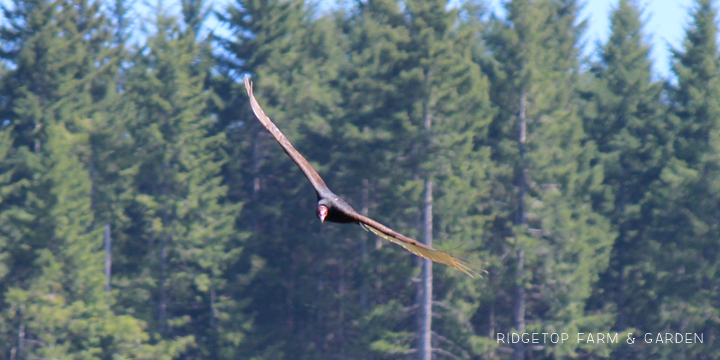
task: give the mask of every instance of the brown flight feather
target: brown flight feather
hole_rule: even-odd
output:
[[[448,252],[435,249],[399,233],[376,221],[360,214],[348,206],[341,211],[346,215],[355,220],[355,222],[366,230],[391,242],[401,246],[413,254],[457,269],[473,277],[478,274],[463,261],[456,258]],[[330,190],[320,176],[310,164],[293,146],[262,109],[253,94],[252,84],[246,75],[244,82],[253,111],[260,122],[273,136],[285,151],[301,170],[312,185],[319,198],[336,197]]]

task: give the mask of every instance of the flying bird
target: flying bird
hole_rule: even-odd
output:
[[[331,191],[317,172],[310,164],[294,147],[269,117],[265,113],[253,95],[253,88],[248,76],[246,76],[244,82],[253,112],[261,123],[273,136],[287,154],[296,164],[304,174],[315,190],[318,199],[316,213],[321,222],[354,223],[359,225],[366,230],[393,243],[401,246],[415,255],[443,264],[453,267],[473,277],[477,274],[463,261],[456,258],[448,252],[435,249],[399,233],[380,223],[357,212],[343,199]]]

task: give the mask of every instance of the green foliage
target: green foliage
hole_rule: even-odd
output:
[[[223,202],[227,190],[219,174],[226,159],[221,149],[225,142],[225,134],[207,135],[214,118],[205,108],[213,96],[212,91],[204,89],[204,72],[194,66],[201,57],[201,49],[194,36],[184,36],[175,19],[159,11],[155,24],[157,32],[149,38],[147,49],[138,49],[127,79],[127,96],[135,105],[137,115],[131,125],[130,133],[137,145],[134,156],[138,169],[133,182],[135,200],[131,210],[134,226],[128,230],[137,234],[125,250],[131,252],[144,266],[125,286],[134,287],[142,283],[144,292],[133,289],[124,300],[137,308],[152,305],[142,311],[151,316],[154,330],[166,339],[193,339],[194,343],[187,357],[216,357],[228,347],[236,345],[236,338],[242,337],[245,319],[240,312],[239,299],[229,298],[236,278],[226,276],[227,269],[236,261],[243,249],[244,236],[235,231],[234,222],[241,205]]]
[[[120,358],[169,358],[180,352],[184,346],[181,342],[152,342],[143,321],[129,315],[118,315],[113,311],[114,295],[105,291],[100,232],[94,231],[93,196],[94,155],[99,154],[92,145],[105,119],[112,118],[107,113],[113,103],[109,94],[113,88],[114,50],[107,47],[110,31],[99,5],[80,1],[68,3],[42,2],[27,3],[18,1],[5,13],[11,21],[1,31],[7,41],[4,56],[15,67],[2,78],[7,97],[2,110],[7,123],[3,125],[3,145],[14,145],[5,151],[3,161],[4,198],[0,216],[7,221],[3,234],[10,257],[5,263],[7,275],[3,280],[2,321],[3,353],[10,358],[45,357],[84,358],[107,358],[113,354]]]
[[[44,240],[49,246],[37,250],[34,265],[39,269],[34,278],[10,286],[5,293],[2,326],[12,340],[19,333],[18,341],[5,341],[13,346],[9,351],[12,357],[24,358],[33,357],[100,359],[112,354],[120,358],[150,358],[155,355],[172,356],[179,344],[160,343],[154,346],[148,344],[149,336],[145,331],[144,323],[128,315],[117,315],[110,310],[113,300],[113,294],[106,292],[102,261],[103,255],[99,248],[101,232],[89,230],[93,215],[90,209],[90,178],[77,157],[77,144],[82,144],[82,135],[72,135],[61,125],[48,124],[48,140],[42,157],[25,151],[26,161],[36,175],[29,185],[27,196],[37,206],[31,207],[34,225],[50,230]],[[71,178],[65,174],[75,174]]]
[[[709,338],[704,346],[690,345],[662,350],[661,354],[668,359],[680,356],[713,357],[719,355],[716,349],[718,325],[718,310],[713,288],[717,282],[719,257],[716,205],[719,199],[717,189],[718,167],[718,134],[720,130],[720,80],[718,76],[719,62],[717,39],[717,7],[710,1],[697,1],[692,12],[692,20],[687,28],[682,50],[674,50],[673,70],[677,78],[677,85],[670,89],[671,108],[670,113],[673,134],[671,155],[651,191],[650,205],[646,207],[653,217],[647,226],[646,238],[652,251],[647,259],[656,278],[650,290],[657,295],[657,314],[647,326],[658,328],[702,333]],[[648,353],[656,349],[643,349]]]
[[[241,78],[251,75],[260,104],[333,189],[358,210],[414,238],[423,238],[427,184],[432,186],[432,245],[466,258],[484,276],[474,279],[445,266],[433,266],[432,345],[434,358],[470,359],[649,358],[717,358],[718,316],[718,216],[720,165],[720,92],[716,8],[711,0],[697,0],[682,48],[673,50],[674,82],[654,79],[637,1],[621,0],[610,16],[611,34],[593,62],[581,58],[582,23],[577,0],[506,0],[506,17],[491,14],[483,1],[381,0],[343,2],[323,13],[318,3],[299,0],[237,0],[213,15],[208,1],[182,0],[180,6],[158,3],[152,19],[134,18],[134,2],[15,0],[3,4],[0,53],[0,349],[3,358],[124,359],[406,359],[418,356],[422,279],[419,258],[354,226],[316,223],[312,187],[250,112]],[[546,344],[542,347],[512,346],[496,341],[495,334],[515,331],[585,333],[702,332],[707,343],[683,346],[658,345]],[[203,28],[206,18],[216,14],[230,31],[225,39]],[[111,279],[105,277],[103,230],[111,226]],[[146,30],[134,46],[125,43],[138,28]]]
[[[605,191],[594,198],[595,207],[609,219],[617,236],[614,243],[610,265],[602,280],[592,307],[596,309],[613,309],[617,316],[614,328],[621,331],[636,327],[641,327],[658,312],[651,283],[656,274],[646,264],[651,247],[643,237],[647,225],[650,206],[648,192],[654,182],[658,180],[661,171],[667,160],[669,149],[668,144],[670,137],[663,104],[661,100],[661,83],[652,80],[651,65],[649,57],[650,49],[643,36],[639,5],[632,1],[621,1],[611,16],[611,34],[609,40],[601,49],[600,60],[591,70],[592,76],[583,95],[587,102],[584,108],[585,129],[600,152],[599,160],[604,172]],[[618,356],[627,353],[628,349],[622,349]]]
[[[494,320],[496,309],[522,315],[489,324],[495,331],[545,332],[552,331],[572,333],[579,329],[587,331],[607,329],[607,319],[594,317],[584,309],[600,272],[606,268],[612,235],[605,219],[590,206],[591,197],[602,189],[602,170],[595,161],[596,151],[594,144],[587,141],[577,104],[576,85],[580,77],[577,41],[585,24],[577,22],[578,4],[573,1],[517,1],[507,2],[508,20],[495,20],[486,40],[495,60],[486,63],[491,81],[491,99],[500,109],[490,125],[489,136],[482,141],[490,146],[495,164],[492,175],[491,213],[495,216],[489,232],[491,293],[487,300],[496,304],[488,315]],[[577,356],[578,344],[546,346],[543,352],[554,357]],[[529,351],[516,346],[514,352]],[[502,304],[511,300],[512,306]]]

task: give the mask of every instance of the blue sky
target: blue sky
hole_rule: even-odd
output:
[[[655,73],[662,78],[670,78],[670,48],[680,48],[684,34],[684,30],[689,21],[689,13],[693,5],[693,0],[638,0],[643,11],[642,18],[645,24],[644,31],[652,46],[651,55]],[[612,10],[617,7],[618,0],[584,0],[584,6],[581,12],[581,18],[588,20],[588,28],[585,35],[586,49],[586,54],[594,54],[598,41],[603,42],[607,41],[610,31],[609,17]],[[502,12],[502,4],[505,0],[487,0],[496,11]]]
[[[670,47],[679,48],[682,42],[685,28],[689,21],[689,11],[693,5],[692,0],[639,0],[643,10],[643,19],[645,23],[645,33],[652,44],[652,56],[654,64],[654,70],[657,75],[667,79],[670,75],[669,63]],[[589,27],[585,35],[587,46],[586,53],[592,54],[598,41],[605,42],[609,35],[609,15],[612,9],[617,6],[618,0],[585,0],[585,5],[580,16],[589,21]],[[486,0],[491,4],[492,8],[502,13],[501,4],[504,0]],[[220,9],[233,1],[229,0],[215,0],[214,9]],[[210,19],[206,25],[211,28],[222,31],[214,19]],[[331,6],[338,0],[319,0],[323,7]],[[171,10],[179,12],[178,5]]]
[[[641,0],[640,3],[644,11],[643,16],[645,23],[644,31],[651,41],[652,47],[652,55],[655,73],[664,78],[669,77],[670,71],[669,64],[670,48],[680,48],[684,35],[684,31],[690,20],[689,13],[692,9],[694,3],[690,0]],[[617,6],[618,0],[586,0],[586,4],[581,15],[589,21],[589,26],[586,36],[589,45],[594,49],[597,41],[606,41],[609,36],[609,15],[612,9]]]
[[[689,13],[693,5],[693,0],[638,0],[642,10],[642,19],[645,23],[644,32],[652,46],[651,56],[653,60],[653,69],[657,75],[663,78],[670,78],[670,48],[680,48],[684,34],[684,30],[689,22]],[[598,41],[603,42],[607,41],[610,31],[609,17],[612,10],[617,7],[618,0],[580,0],[585,4],[581,12],[581,19],[588,20],[588,28],[585,34],[586,54],[594,54],[597,46]],[[502,14],[502,5],[505,0],[485,0],[490,3],[492,8]]]

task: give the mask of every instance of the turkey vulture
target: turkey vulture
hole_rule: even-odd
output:
[[[401,246],[415,255],[459,269],[472,277],[476,273],[464,262],[454,257],[447,252],[435,249],[399,233],[376,221],[358,213],[344,200],[329,189],[321,177],[305,158],[300,154],[262,109],[253,94],[252,84],[247,75],[244,80],[252,109],[258,119],[262,124],[272,135],[285,151],[301,170],[314,188],[318,199],[316,215],[322,222],[326,221],[340,223],[356,223],[368,231],[378,236]]]

